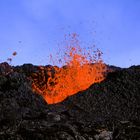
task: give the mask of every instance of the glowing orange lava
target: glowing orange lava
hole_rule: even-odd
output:
[[[52,104],[60,102],[67,98],[67,97],[77,93],[78,92],[86,89],[91,85],[95,83],[100,82],[105,79],[104,78],[104,72],[106,71],[106,67],[101,58],[102,53],[98,50],[93,52],[94,53],[93,57],[91,54],[92,52],[86,52],[88,53],[83,52],[78,43],[77,36],[78,35],[74,34],[69,36],[71,37],[70,45],[67,46],[67,51],[65,54],[64,60],[66,65],[60,68],[55,66],[54,66],[52,71],[52,67],[47,68],[46,67],[47,71],[48,78],[46,82],[42,87],[38,86],[38,84],[34,82],[33,85],[33,89],[35,90],[44,97],[48,104]],[[40,67],[40,68],[45,69],[44,67]]]

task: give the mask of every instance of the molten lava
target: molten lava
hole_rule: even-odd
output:
[[[43,86],[40,86],[40,83],[34,82],[33,85],[33,89],[43,96],[45,100],[46,100],[48,104],[52,104],[60,102],[67,98],[67,97],[77,93],[80,91],[87,89],[88,87],[95,83],[100,82],[105,79],[104,78],[104,74],[106,70],[106,67],[101,58],[102,53],[99,50],[95,51],[93,56],[91,55],[92,51],[87,53],[83,52],[79,45],[75,34],[71,36],[70,46],[69,44],[67,47],[67,51],[64,58],[66,65],[60,68],[55,66],[46,68],[48,77],[47,80]],[[44,77],[43,75],[44,79],[42,77],[42,81],[46,81],[45,80],[45,75]],[[45,69],[45,67],[40,67],[41,70]]]
[[[14,56],[18,55],[17,54],[16,50],[15,53],[14,51],[12,55]]]

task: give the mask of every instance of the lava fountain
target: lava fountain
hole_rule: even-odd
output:
[[[44,68],[46,67],[41,67],[41,69],[47,69],[47,73],[48,77],[46,81],[44,77],[45,84],[43,86],[39,86],[39,83],[35,82],[33,82],[33,89],[43,96],[43,97],[49,105],[50,104],[54,104],[62,101],[68,97],[86,89],[93,84],[101,81],[105,79],[104,74],[106,70],[106,66],[103,62],[101,58],[102,54],[98,49],[96,51],[88,50],[83,51],[79,44],[76,33],[71,35],[69,35],[70,39],[69,41],[69,45],[66,46],[66,51],[64,56],[63,61],[65,61],[65,65],[60,68],[55,66]]]

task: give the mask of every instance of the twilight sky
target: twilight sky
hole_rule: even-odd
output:
[[[132,65],[136,65],[140,64],[140,0],[0,0],[0,62],[5,61],[10,57],[11,57],[13,52],[17,51],[18,55],[13,58],[12,65],[20,65],[24,63],[31,63],[39,65],[46,65],[51,62],[49,62],[49,58],[50,54],[55,55],[58,51],[58,47],[63,50],[63,45],[64,36],[70,33],[75,33],[79,34],[79,39],[82,45],[87,48],[92,45],[94,45],[98,48],[104,53],[103,56],[105,63],[122,67],[128,67]]]

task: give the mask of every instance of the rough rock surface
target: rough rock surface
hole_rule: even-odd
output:
[[[68,140],[140,140],[140,66],[135,66],[125,69],[110,67],[110,69],[112,68],[114,72],[109,72],[105,80],[98,84],[93,85],[86,90],[78,93],[70,97],[64,101],[60,103],[53,105],[48,105],[41,96],[32,91],[31,85],[32,81],[31,76],[37,76],[41,82],[42,74],[46,74],[37,66],[34,66],[30,64],[25,64],[22,66],[13,67],[8,65],[7,63],[1,63],[0,66],[0,140]],[[50,65],[45,67],[51,67]],[[47,74],[46,77],[47,80]]]

